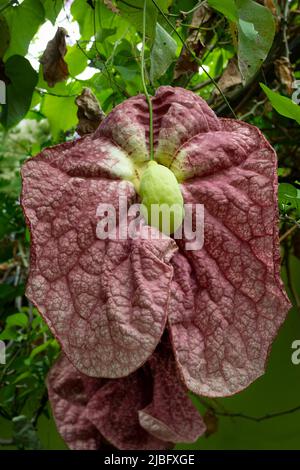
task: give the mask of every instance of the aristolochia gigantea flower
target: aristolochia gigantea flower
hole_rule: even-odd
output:
[[[22,170],[23,182],[22,204],[32,237],[30,273],[26,295],[36,306],[61,344],[64,355],[50,373],[48,384],[54,413],[60,432],[72,448],[98,448],[109,443],[120,448],[168,448],[178,441],[194,441],[205,429],[184,390],[211,397],[227,396],[242,390],[263,373],[270,346],[285,317],[289,304],[280,280],[279,263],[276,154],[258,129],[243,122],[230,119],[219,119],[201,98],[181,88],[160,87],[152,100],[154,119],[154,160],[171,171],[177,180],[162,170],[170,184],[169,199],[154,181],[161,200],[180,202],[178,183],[184,204],[204,204],[204,244],[202,248],[187,251],[185,240],[164,234],[161,238],[146,236],[160,229],[142,225],[135,237],[100,240],[97,234],[97,209],[100,204],[111,204],[119,212],[120,196],[130,206],[149,196],[149,184],[144,185],[145,195],[140,195],[140,184],[149,162],[149,115],[145,97],[141,95],[127,100],[112,111],[93,135],[47,149],[25,163]]]

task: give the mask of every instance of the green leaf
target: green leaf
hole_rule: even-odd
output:
[[[235,2],[237,7],[239,20],[237,24],[238,30],[238,58],[239,68],[243,78],[244,82],[250,79],[258,70],[267,56],[272,45],[275,33],[275,24],[273,16],[269,9],[251,0],[236,0]]]
[[[280,114],[285,117],[293,119],[300,125],[300,109],[299,105],[295,104],[292,100],[273,91],[264,84],[260,83],[261,87],[266,94],[270,101],[274,109]]]
[[[75,77],[85,70],[85,69],[87,65],[87,58],[80,48],[79,48],[76,43],[75,45],[69,48],[68,47],[67,53],[65,57],[65,60],[68,65],[69,73],[71,77]]]
[[[23,381],[24,379],[31,378],[32,376],[32,372],[30,371],[26,371],[22,373],[15,378],[17,379],[14,379],[13,384],[16,384]]]
[[[238,17],[237,8],[234,0],[208,0],[208,4],[213,8],[221,13],[228,18],[231,22],[237,21]]]
[[[60,12],[63,6],[63,0],[42,0],[43,5],[45,10],[45,14],[46,18],[50,20],[53,25],[55,24],[56,19]]]
[[[9,27],[6,20],[4,16],[0,16],[0,58],[2,58],[9,45],[10,41],[10,34]]]
[[[77,122],[77,108],[74,101],[76,99],[73,97],[59,97],[48,95],[46,95],[43,102],[42,109],[43,114],[47,117],[50,125],[51,132],[55,141],[59,140],[60,133],[68,130],[75,126]]]
[[[18,336],[18,331],[17,333],[16,329],[10,327],[6,327],[0,334],[0,340],[17,340]]]
[[[96,41],[100,42],[104,42],[108,37],[115,35],[117,28],[101,28],[100,31],[97,32],[96,37]]]
[[[52,339],[47,340],[47,341],[33,349],[29,357],[30,362],[34,357],[48,349],[50,347],[52,347],[57,348],[57,344],[56,340]]]
[[[75,0],[72,4],[71,8],[71,12],[74,19],[78,22],[81,36],[81,40],[89,40],[94,33],[94,17],[95,19],[95,28],[97,32],[100,28],[99,19],[95,11],[90,4],[85,1],[81,0]]]
[[[5,55],[5,59],[16,54],[26,55],[29,44],[40,26],[44,21],[44,9],[42,3],[38,0],[24,0],[19,6],[6,9],[4,15],[8,23],[11,37],[10,45]]]
[[[11,82],[7,87],[6,91],[7,95],[6,99],[7,103],[3,106],[0,121],[6,129],[7,128],[11,127],[19,122],[26,114],[29,110],[34,89],[38,81],[38,75],[32,67],[29,61],[23,57],[16,55],[8,59],[5,65],[5,73]]]
[[[294,186],[290,184],[286,183],[280,183],[279,186],[278,192],[278,196],[279,206],[281,210],[285,212],[290,209],[296,209],[299,214],[300,206],[300,190],[298,189]]]
[[[144,0],[129,0],[124,3],[119,1],[117,4],[122,16],[135,27],[138,32],[142,33],[143,29],[143,12]],[[148,43],[150,46],[153,44],[155,37],[156,25],[158,14],[158,10],[155,6],[151,0],[147,0],[146,11],[146,36]],[[164,0],[157,0],[157,4],[159,5],[161,9],[165,11],[167,8],[167,2]]]
[[[14,286],[7,284],[1,284],[0,287],[0,300],[9,300],[14,298],[15,296],[15,290]]]
[[[156,80],[163,75],[172,63],[176,58],[177,43],[161,25],[157,23],[156,27],[156,31],[155,40],[151,52],[151,60],[150,75],[151,81]]]
[[[28,317],[26,314],[22,313],[17,313],[7,317],[6,322],[7,325],[10,326],[19,326],[25,328],[28,324]]]

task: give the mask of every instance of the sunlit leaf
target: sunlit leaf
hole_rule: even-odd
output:
[[[85,70],[85,69],[87,65],[87,57],[84,53],[78,46],[76,43],[75,45],[69,48],[68,47],[67,53],[65,57],[65,61],[68,65],[69,73],[71,77],[75,77]]]
[[[28,322],[29,320],[27,315],[23,313],[18,313],[11,315],[7,318],[6,323],[9,326],[19,326],[25,328],[28,324]]]
[[[27,52],[29,44],[44,19],[45,14],[43,6],[40,0],[24,0],[20,5],[12,8],[7,8],[4,13],[9,26],[11,39],[9,47],[5,54],[5,59],[16,54],[25,55]]]
[[[75,104],[75,97],[63,97],[47,95],[44,99],[42,107],[42,111],[49,121],[50,127],[54,140],[58,140],[60,133],[68,130],[75,126],[77,122],[77,108]]]
[[[45,10],[45,14],[46,18],[50,20],[53,25],[55,24],[55,21],[61,10],[63,6],[63,0],[43,0],[43,5]]]
[[[300,125],[300,106],[294,103],[292,100],[273,91],[265,85],[261,83],[260,85],[266,94],[275,110],[281,115],[295,120]]]
[[[151,52],[151,58],[150,77],[152,81],[156,80],[162,76],[176,58],[177,43],[161,25],[157,22],[156,29],[156,34],[154,43]]]

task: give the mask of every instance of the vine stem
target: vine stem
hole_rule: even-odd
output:
[[[204,67],[201,60],[199,59],[195,53],[189,46],[181,36],[171,22],[164,12],[157,3],[156,0],[151,0],[154,5],[164,18],[165,20],[172,29],[188,52],[190,53],[193,58],[199,65],[203,71],[211,81],[217,89],[221,95],[224,101],[231,112],[235,119],[239,119],[238,118],[235,113],[229,102],[221,89],[217,83],[214,79]]]
[[[148,92],[145,79],[145,53],[146,31],[146,11],[147,5],[146,7],[147,0],[144,0],[143,13],[143,38],[141,56],[141,76],[143,87],[144,93],[146,97],[147,102],[149,111],[149,128],[150,134],[149,138],[150,154],[150,160],[154,160],[154,156],[153,133],[153,110],[151,98]]]

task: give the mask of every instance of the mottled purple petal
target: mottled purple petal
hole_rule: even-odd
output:
[[[145,408],[139,412],[139,419],[141,426],[154,436],[165,441],[170,441],[175,443],[182,442],[195,442],[205,431],[205,425],[201,417],[188,396],[186,390],[181,382],[170,347],[166,343],[159,346],[158,350],[150,360],[150,365],[153,378],[153,397],[151,403]]]
[[[96,234],[97,208],[100,203],[111,203],[118,213],[120,195],[127,201],[128,207],[136,201],[136,194],[132,183],[113,178],[120,162],[117,150],[105,141],[96,141],[86,138],[73,144],[65,144],[46,150],[36,157],[27,161],[22,170],[23,182],[22,203],[27,222],[31,231],[31,253],[30,274],[27,289],[27,296],[36,306],[61,344],[65,353],[76,367],[87,375],[103,377],[120,377],[128,375],[144,363],[153,352],[164,330],[167,317],[167,307],[173,270],[168,261],[176,248],[174,241],[166,237],[156,242],[146,239],[142,232],[133,240],[99,240]]]
[[[188,388],[197,394],[211,396],[226,396],[240,391],[265,372],[265,365],[271,345],[290,305],[284,292],[279,273],[280,263],[278,234],[276,154],[257,128],[244,123],[231,120],[221,120],[223,130],[214,134],[194,137],[180,151],[185,153],[185,158],[178,157],[177,162],[181,162],[181,170],[189,178],[181,185],[185,202],[205,204],[204,245],[201,250],[185,251],[183,242],[179,240],[180,252],[172,258],[174,273],[169,308],[169,323],[175,355]]]

